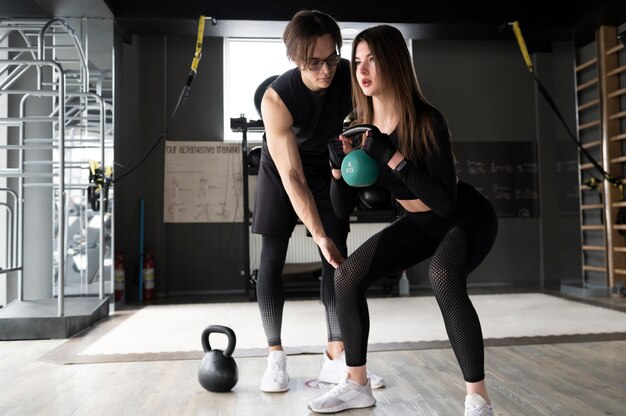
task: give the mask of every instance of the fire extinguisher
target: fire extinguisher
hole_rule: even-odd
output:
[[[154,298],[155,286],[155,265],[150,252],[147,252],[144,257],[143,270],[143,299],[148,302]]]
[[[124,261],[124,257],[122,253],[116,253],[115,264],[114,268],[115,272],[114,275],[114,294],[115,302],[120,302],[124,298],[125,284],[125,276]]]

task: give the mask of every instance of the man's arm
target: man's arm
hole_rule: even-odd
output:
[[[336,268],[344,260],[335,245],[325,232],[312,194],[307,184],[298,150],[295,136],[292,129],[293,119],[283,102],[275,91],[270,86],[265,93],[261,105],[261,111],[263,115],[267,143],[270,154],[278,170],[283,185],[297,215],[310,232],[315,242],[319,246],[327,261]]]

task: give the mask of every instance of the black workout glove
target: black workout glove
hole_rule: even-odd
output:
[[[387,134],[378,132],[375,133],[373,130],[368,130],[363,148],[363,149],[369,156],[383,164],[386,165],[391,158],[395,154],[396,150]]]
[[[338,140],[331,140],[328,144],[329,156],[331,167],[334,169],[341,169],[341,165],[343,160],[345,156],[342,146],[342,142]]]

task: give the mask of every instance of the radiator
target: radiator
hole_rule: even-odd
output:
[[[312,238],[306,236],[306,229],[304,225],[298,224],[295,229],[290,240],[286,258],[286,263],[301,263],[318,262],[320,258],[317,247]],[[373,234],[383,229],[389,223],[354,223],[350,225],[351,232],[348,234],[347,245],[349,254],[357,248]],[[259,268],[261,248],[261,235],[250,233],[250,272]]]

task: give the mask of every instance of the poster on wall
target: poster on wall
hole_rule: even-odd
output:
[[[164,223],[226,223],[243,221],[243,187],[242,174],[243,170],[241,145],[212,141],[175,141],[167,140],[165,146],[164,179]]]
[[[538,167],[535,143],[530,141],[524,142],[503,142],[457,142],[453,143],[456,160],[456,170],[459,178],[471,184],[490,201],[499,217],[539,217],[539,200]]]

